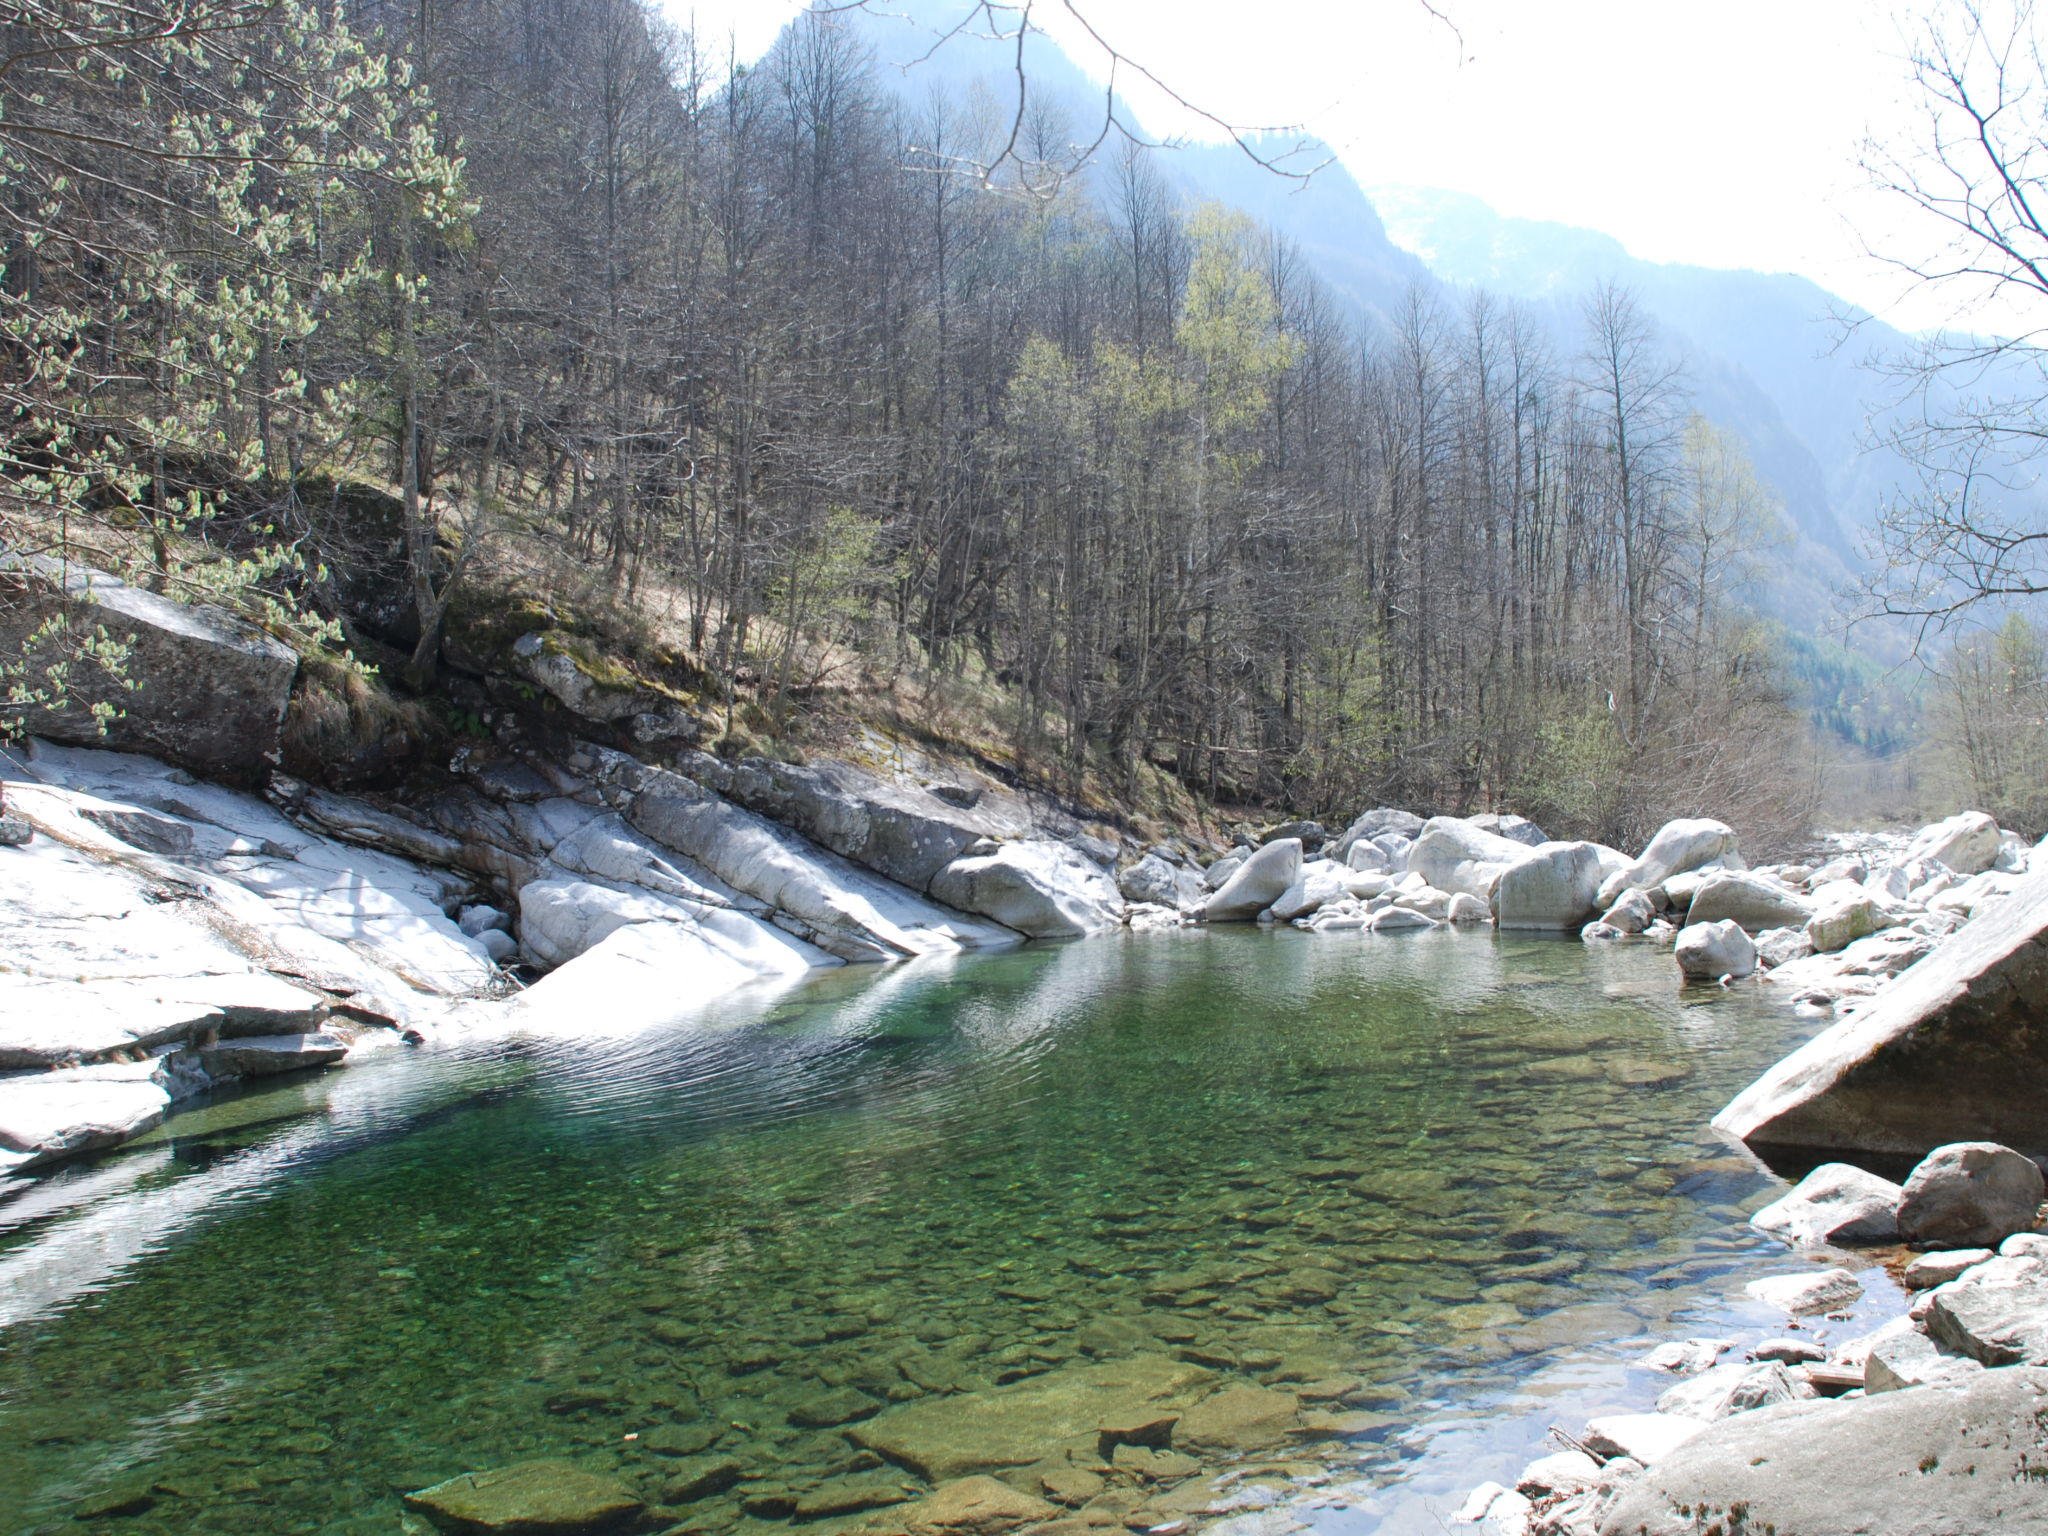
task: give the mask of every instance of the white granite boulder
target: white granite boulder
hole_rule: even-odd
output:
[[[1791,1192],[1751,1216],[1751,1225],[1796,1247],[1892,1242],[1899,1238],[1899,1207],[1903,1192],[1899,1186],[1854,1165],[1829,1162],[1814,1169]]]

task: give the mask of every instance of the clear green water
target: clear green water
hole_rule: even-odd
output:
[[[658,1490],[664,1462],[624,1436],[695,1425],[758,1480],[690,1508],[691,1530],[793,1528],[742,1514],[738,1497],[769,1482],[801,1490],[862,1473],[841,1433],[791,1425],[793,1406],[846,1386],[888,1402],[988,1387],[1076,1363],[1087,1324],[1116,1315],[1253,1380],[1312,1369],[1356,1378],[1349,1435],[1307,1448],[1361,1476],[1396,1477],[1430,1416],[1499,1400],[1562,1359],[1628,1332],[1654,1332],[1760,1256],[1740,1220],[1769,1184],[1705,1131],[1710,1112],[1793,1041],[1800,1026],[1754,992],[1680,994],[1667,952],[1446,932],[1403,939],[1198,931],[828,977],[789,993],[734,1001],[713,1018],[617,1040],[484,1045],[392,1057],[173,1120],[152,1146],[61,1173],[0,1211],[0,1531],[399,1532],[397,1491],[521,1458],[566,1454]],[[108,1493],[148,1495],[142,1512],[75,1522]]]

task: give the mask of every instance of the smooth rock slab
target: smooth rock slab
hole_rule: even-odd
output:
[[[2000,1256],[1973,1267],[1960,1277],[1933,1290],[1925,1322],[1929,1335],[1948,1350],[1971,1357],[1988,1366],[2048,1365],[2048,1263],[2028,1256]]]
[[[406,1495],[403,1502],[443,1531],[459,1536],[577,1536],[621,1530],[637,1520],[645,1506],[622,1482],[583,1471],[565,1460],[539,1460],[459,1477]]]
[[[1797,1247],[1896,1241],[1899,1235],[1900,1186],[1848,1163],[1827,1163],[1815,1169],[1784,1197],[1752,1215],[1750,1225]]]
[[[349,1041],[325,1031],[301,1034],[246,1037],[223,1041],[199,1051],[202,1066],[214,1078],[239,1078],[258,1077],[327,1066],[341,1061],[349,1049]]]
[[[1847,1269],[1834,1268],[1816,1273],[1799,1273],[1771,1276],[1750,1282],[1744,1288],[1746,1293],[1759,1301],[1797,1316],[1823,1313],[1851,1304],[1863,1295],[1862,1286]]]
[[[1142,1355],[1111,1363],[1067,1368],[996,1390],[921,1400],[892,1408],[848,1432],[852,1441],[936,1483],[1039,1461],[1063,1440],[1097,1436],[1105,1424],[1119,1419],[1160,1418],[1162,1409],[1182,1408],[1213,1378],[1208,1370],[1160,1356]]]
[[[1780,1061],[1716,1116],[1713,1124],[1759,1148],[1856,1151],[1919,1155],[1945,1143],[1985,1139],[2023,1148],[2048,1148],[2048,867],[2024,877],[2011,896],[1974,919],[1931,954],[1900,974],[1867,1005]]]
[[[2039,1478],[2041,1434],[2037,1416],[2048,1410],[2048,1371],[2015,1370],[1983,1373],[1960,1387],[1934,1387],[1859,1401],[1797,1403],[1736,1416],[1711,1427],[1626,1484],[1599,1524],[1600,1536],[1701,1536],[1710,1531],[1810,1536],[2034,1536],[2048,1532],[2048,1485]]]
[[[1660,1413],[1608,1415],[1590,1420],[1581,1439],[1589,1451],[1606,1458],[1627,1457],[1647,1467],[1672,1453],[1708,1428],[1706,1421],[1686,1416]]]

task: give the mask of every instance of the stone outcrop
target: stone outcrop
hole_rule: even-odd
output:
[[[40,556],[9,560],[0,580],[28,583],[26,600],[0,604],[0,650],[19,650],[46,619],[60,610],[80,630],[102,627],[117,640],[133,637],[125,675],[141,687],[132,692],[84,667],[71,668],[74,696],[63,710],[32,712],[21,721],[35,735],[83,746],[103,746],[152,754],[197,773],[239,784],[258,783],[268,771],[297,669],[297,656],[289,647],[216,607],[181,604],[86,567]],[[94,703],[107,703],[120,712],[101,729],[89,712]]]
[[[1854,1016],[1841,1020],[1772,1068],[1717,1115],[1713,1124],[1760,1149],[1851,1151],[1918,1156],[1949,1141],[1994,1141],[2026,1151],[2048,1147],[2048,867],[2023,876],[2011,895],[1989,908],[1888,984]]]
[[[1794,1403],[1730,1417],[1694,1437],[1627,1484],[1599,1522],[1600,1536],[1700,1536],[1709,1530],[1796,1533],[1800,1536],[1864,1536],[1877,1532],[1914,1532],[1918,1536],[2020,1536],[2048,1531],[2048,1485],[2038,1477],[2041,1414],[2048,1413],[2048,1371],[2021,1369],[1980,1373],[1962,1384],[1891,1393],[1867,1401]]]

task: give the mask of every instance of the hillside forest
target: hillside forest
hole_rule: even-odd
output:
[[[392,786],[478,719],[464,668],[488,637],[538,626],[679,702],[712,750],[801,754],[883,707],[942,721],[1023,780],[1131,798],[1164,781],[1230,809],[1516,809],[1553,831],[1631,845],[1670,814],[1721,813],[1753,828],[1796,825],[1814,792],[1808,722],[1786,704],[1773,637],[1744,599],[1784,539],[1772,501],[1731,436],[1692,412],[1683,375],[1626,288],[1597,287],[1565,342],[1504,300],[1419,287],[1385,323],[1336,303],[1296,251],[1238,212],[1176,197],[1151,150],[1106,143],[1081,175],[1050,177],[1092,125],[877,70],[855,14],[806,15],[755,67],[738,67],[634,1],[26,0],[8,9],[0,71],[1,540],[11,552],[87,558],[162,592],[234,604],[307,652],[293,771]],[[0,679],[14,714],[121,661],[119,639],[46,628]]]

